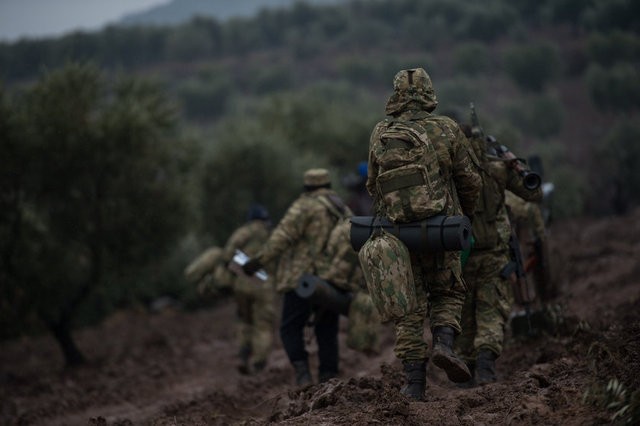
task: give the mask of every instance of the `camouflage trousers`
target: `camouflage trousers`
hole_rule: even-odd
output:
[[[447,326],[453,328],[457,333],[461,331],[460,322],[462,308],[467,290],[461,276],[460,257],[460,252],[447,252],[438,254],[416,255],[412,254],[412,269],[416,287],[417,304],[415,310],[395,322],[396,339],[395,354],[398,358],[404,361],[413,361],[426,359],[428,348],[424,336],[424,323],[428,312],[431,329],[440,326]]]
[[[251,363],[265,362],[272,348],[274,330],[275,308],[275,293],[270,289],[261,289],[257,291],[245,292],[236,288],[234,294],[237,310],[237,316],[236,333],[238,345],[241,352],[250,353]]]
[[[505,329],[513,301],[512,289],[510,281],[501,277],[500,274],[503,268],[509,261],[508,252],[504,250],[472,251],[463,271],[463,276],[469,289],[462,313],[461,321],[462,331],[456,340],[456,351],[465,361],[473,362],[479,349],[488,349],[499,356],[502,350],[505,334]]]
[[[381,326],[381,320],[379,315],[368,292],[359,290],[354,293],[349,310],[346,345],[350,348],[367,354],[379,352],[379,334]]]

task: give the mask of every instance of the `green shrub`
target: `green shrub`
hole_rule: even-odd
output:
[[[516,84],[523,89],[530,91],[540,91],[551,81],[559,75],[562,67],[559,51],[554,45],[548,42],[537,42],[521,47],[511,48],[506,54],[504,59],[506,72]]]
[[[468,106],[471,101],[481,99],[483,92],[482,88],[477,83],[470,79],[466,78],[457,78],[455,79],[451,79],[440,82],[435,81],[433,82],[439,104],[439,108],[449,108],[460,105]]]
[[[486,72],[490,69],[491,61],[489,50],[486,45],[476,42],[470,42],[458,46],[453,52],[454,58],[454,66],[456,71],[460,73],[472,76]]]
[[[528,97],[509,106],[506,113],[510,121],[520,129],[525,134],[538,138],[544,139],[556,135],[562,129],[564,112],[563,106],[557,99],[544,95],[539,96]]]
[[[594,61],[603,66],[610,66],[617,62],[625,62],[636,63],[640,62],[640,38],[637,34],[626,32],[614,31],[610,33],[596,33],[589,36],[587,42],[587,50],[590,58]]]
[[[635,66],[625,63],[619,63],[610,68],[606,69],[597,65],[592,65],[587,72],[586,77],[586,83],[593,101],[598,108],[602,110],[623,111],[629,111],[636,110],[640,105],[640,72]]]

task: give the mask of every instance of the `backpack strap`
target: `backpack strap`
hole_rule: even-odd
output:
[[[327,208],[327,209],[335,218],[340,219],[344,219],[347,215],[346,207],[340,198],[331,194],[321,194],[316,196],[316,199]]]

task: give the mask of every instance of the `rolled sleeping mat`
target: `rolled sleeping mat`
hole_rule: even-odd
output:
[[[309,300],[312,304],[317,305],[323,308],[331,310],[341,315],[348,316],[349,309],[352,298],[350,293],[344,293],[335,288],[334,286],[315,275],[305,274],[298,280],[298,284],[296,290],[296,294],[301,298]]]
[[[369,238],[374,231],[381,229],[398,237],[407,247],[412,252],[435,252],[468,250],[471,244],[472,229],[470,220],[465,216],[434,216],[418,222],[395,224],[384,217],[374,216],[354,216],[350,218],[351,225],[350,236],[350,241],[354,250],[358,251]]]

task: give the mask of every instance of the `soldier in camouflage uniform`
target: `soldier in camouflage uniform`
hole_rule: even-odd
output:
[[[469,288],[462,314],[462,332],[456,341],[456,350],[465,360],[471,371],[475,371],[475,377],[465,384],[469,386],[489,383],[496,380],[495,361],[502,351],[505,327],[513,302],[513,295],[510,280],[516,277],[505,278],[502,272],[510,261],[508,246],[511,228],[505,203],[505,188],[524,199],[534,201],[541,200],[542,194],[540,189],[530,190],[524,187],[522,176],[502,158],[487,154],[487,145],[478,128],[469,134],[470,141],[481,164],[482,190],[474,209],[473,232],[475,242],[463,271],[463,276]]]
[[[352,299],[349,310],[346,345],[352,349],[369,354],[377,353],[378,347],[378,333],[381,322],[380,318],[367,291],[362,270],[358,258],[358,253],[353,250],[350,241],[350,222],[346,217],[334,227],[327,243],[326,254],[330,262],[326,270],[319,272],[319,277],[341,290],[352,293]]]
[[[543,303],[547,302],[557,296],[557,290],[552,284],[549,265],[547,232],[540,204],[523,200],[510,191],[506,191],[506,197],[505,201],[509,211],[511,222],[514,227],[521,245],[521,251],[525,260],[527,272],[531,272],[535,283],[536,296]]]
[[[325,249],[330,233],[338,221],[350,215],[350,212],[341,199],[332,189],[329,174],[326,169],[309,169],[304,174],[304,192],[291,205],[259,253],[242,267],[246,275],[252,275],[261,267],[278,260],[289,266],[278,278],[277,290],[283,294],[283,301],[280,336],[289,359],[295,370],[297,385],[305,385],[312,382],[304,339],[304,328],[314,313],[309,301],[298,296],[295,291],[299,279],[305,274],[317,275],[327,264]],[[338,330],[339,314],[327,310],[316,313],[313,323],[318,346],[319,368],[319,381],[325,381],[338,375]]]
[[[401,391],[412,399],[423,400],[426,381],[427,344],[423,337],[425,319],[428,310],[433,340],[432,361],[438,367],[444,369],[451,381],[464,382],[471,377],[466,365],[452,351],[455,335],[461,331],[460,316],[466,292],[466,287],[461,275],[459,251],[439,253],[411,253],[411,266],[414,276],[417,305],[414,311],[395,321],[396,339],[395,354],[403,363],[408,384]],[[441,177],[446,188],[446,201],[442,215],[472,215],[481,182],[474,163],[475,159],[467,140],[457,124],[449,117],[432,114],[438,103],[430,77],[423,68],[398,71],[393,81],[394,91],[386,105],[386,113],[391,119],[414,120],[424,128],[437,153]],[[373,147],[386,123],[382,121],[376,125],[371,135],[368,165],[367,189],[374,199],[377,211],[384,215],[384,208],[377,190],[376,181],[380,168]]]
[[[245,276],[239,275],[234,278],[232,286],[237,309],[237,338],[239,346],[239,355],[241,362],[237,369],[243,374],[261,371],[265,368],[269,354],[272,348],[275,313],[275,291],[271,275],[265,283],[257,283]],[[256,204],[249,209],[246,223],[237,229],[228,240],[224,248],[224,258],[227,265],[233,258],[236,250],[241,250],[249,256],[255,255],[267,240],[270,232],[270,221],[268,212],[262,205]]]

